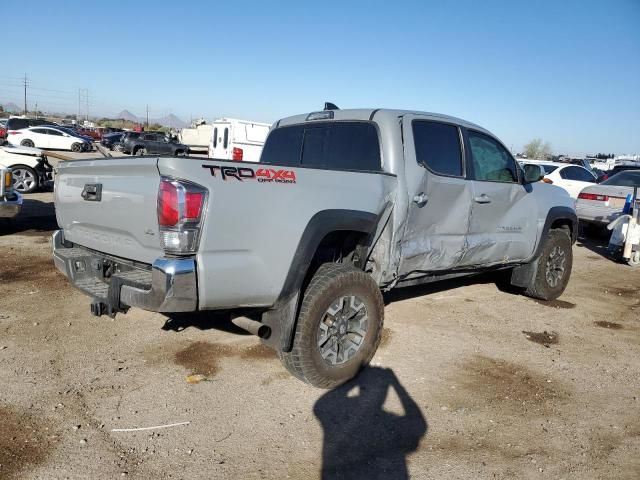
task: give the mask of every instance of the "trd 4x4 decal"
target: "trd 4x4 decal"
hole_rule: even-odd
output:
[[[213,178],[219,176],[225,181],[231,178],[241,181],[248,180],[256,180],[262,183],[266,182],[273,183],[296,183],[296,176],[295,171],[283,169],[259,168],[255,172],[253,168],[245,167],[236,167],[212,165],[203,164],[202,167],[209,170]]]

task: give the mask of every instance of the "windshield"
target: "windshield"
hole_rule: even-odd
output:
[[[626,171],[620,172],[614,175],[605,181],[600,184],[602,185],[625,186],[628,187],[640,187],[640,170],[634,170],[632,171]]]

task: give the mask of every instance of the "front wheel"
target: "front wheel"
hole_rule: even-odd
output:
[[[34,147],[34,143],[32,140],[26,139],[22,141],[21,141],[20,145],[26,147]]]
[[[31,193],[37,190],[39,182],[38,181],[38,176],[34,169],[25,165],[17,165],[11,168],[13,177],[13,188],[20,193]]]
[[[146,148],[137,148],[139,149],[135,150],[134,155],[141,156],[147,155],[146,154]]]
[[[571,274],[572,266],[572,244],[569,231],[565,229],[552,229],[549,232],[543,246],[542,252],[539,259],[533,283],[526,289],[525,294],[530,297],[548,301],[557,299],[564,291],[568,283]]]
[[[305,291],[296,326],[292,351],[279,353],[282,364],[297,378],[316,387],[325,388],[332,388],[345,382],[354,377],[362,367],[369,363],[378,348],[383,327],[384,305],[380,289],[370,275],[349,265],[328,263],[320,266]]]
[[[76,142],[71,145],[71,151],[72,151],[77,153],[82,151],[83,147],[81,143]]]

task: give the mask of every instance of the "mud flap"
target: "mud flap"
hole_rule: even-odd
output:
[[[533,261],[529,263],[515,267],[512,271],[511,280],[511,284],[514,286],[524,288],[528,288],[533,285],[538,267],[540,259],[539,257]]]
[[[271,333],[268,338],[262,338],[261,341],[266,345],[278,351],[282,351],[287,352],[291,352],[298,308],[298,300],[300,295],[297,291],[286,300],[282,302],[279,307],[264,312],[262,316],[262,323],[271,329]]]

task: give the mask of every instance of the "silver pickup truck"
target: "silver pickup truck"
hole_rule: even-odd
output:
[[[56,170],[55,201],[59,230],[54,235],[54,257],[57,268],[92,298],[92,313],[114,315],[131,307],[166,313],[223,310],[252,312],[251,329],[276,351],[287,369],[296,377],[315,386],[330,388],[354,376],[373,356],[379,344],[384,314],[382,290],[502,269],[506,282],[530,296],[549,301],[561,295],[569,279],[578,224],[572,200],[562,189],[540,182],[541,170],[522,170],[504,145],[486,129],[460,119],[423,112],[374,109],[345,110],[327,109],[280,120],[272,127],[258,165],[201,158],[144,157],[61,162]]]

